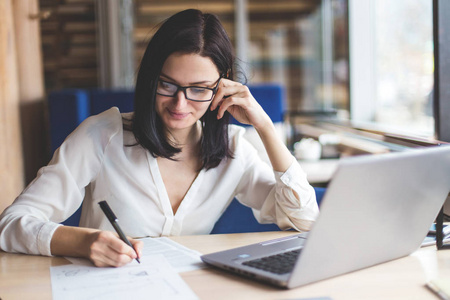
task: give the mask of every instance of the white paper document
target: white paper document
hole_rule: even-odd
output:
[[[118,268],[99,268],[91,266],[79,265],[74,264],[52,267],[50,268],[51,276],[53,300],[69,300],[94,299],[98,300],[131,299],[135,300],[140,299],[198,299],[197,297],[162,255],[147,256],[139,265],[136,261],[126,266]]]
[[[206,267],[200,259],[201,253],[188,248],[165,237],[159,238],[145,238],[141,239],[144,244],[142,256],[140,259],[142,263],[149,256],[160,254],[164,256],[171,266],[179,273],[198,269]],[[73,264],[79,265],[94,266],[90,261],[86,259],[66,257]]]
[[[143,255],[142,259],[145,260],[147,255],[154,255],[159,254],[163,255],[175,270],[179,272],[184,272],[207,267],[202,261],[200,257],[201,253],[188,248],[165,237],[159,238],[147,238],[141,239],[144,243],[143,251]]]

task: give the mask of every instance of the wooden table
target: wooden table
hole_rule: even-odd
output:
[[[418,250],[410,256],[362,270],[291,290],[282,290],[214,269],[209,268],[182,273],[181,276],[200,299],[297,299],[328,296],[334,300],[339,299],[439,299],[424,286],[427,281],[438,276],[450,278],[450,250],[435,251],[435,247],[427,247]],[[45,257],[15,254],[0,252],[0,299],[4,300],[27,299],[51,299],[50,267],[69,263],[62,257]],[[292,234],[292,232],[268,232],[266,233],[254,233],[172,237],[171,239],[190,248],[204,253],[208,253]]]

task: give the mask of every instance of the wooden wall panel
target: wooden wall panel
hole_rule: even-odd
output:
[[[10,204],[23,188],[23,169],[21,140],[19,98],[18,89],[18,77],[16,61],[14,29],[12,5],[12,0],[2,0],[0,3],[0,10],[2,13],[0,20],[0,211],[3,211],[6,206]]]
[[[44,91],[40,29],[39,8],[37,0],[13,0],[13,7],[14,26],[15,36],[18,76],[19,78],[18,85],[22,134],[22,139],[24,159],[25,183],[29,183],[36,175],[39,168],[48,163],[49,159],[47,125],[47,118],[44,97]]]

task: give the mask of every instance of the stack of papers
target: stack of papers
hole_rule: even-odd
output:
[[[141,262],[145,260],[148,256],[159,255],[163,255],[172,267],[179,273],[207,267],[201,262],[201,253],[195,251],[173,241],[165,237],[160,238],[145,238],[141,239],[144,244]],[[68,257],[65,258],[73,264],[89,266],[95,266],[87,259]]]
[[[183,246],[167,238],[147,238],[141,240],[145,243],[140,265],[135,260],[126,266],[118,268],[96,268],[89,260],[83,259],[67,258],[73,264],[54,267],[50,267],[53,299],[62,299],[66,300],[75,299],[134,299],[198,299],[189,287],[177,273],[203,268],[199,253]]]

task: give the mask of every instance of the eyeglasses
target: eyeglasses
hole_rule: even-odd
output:
[[[220,82],[221,76],[217,82],[216,86],[213,88],[204,87],[196,86],[187,86],[185,87],[159,79],[156,93],[159,95],[171,97],[175,97],[177,93],[181,90],[184,94],[186,99],[193,101],[200,102],[207,102],[211,101],[217,91]]]

